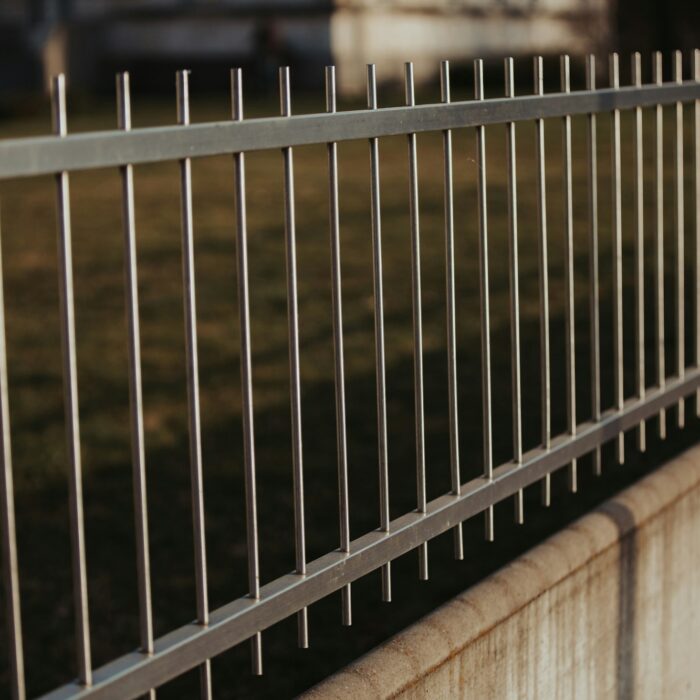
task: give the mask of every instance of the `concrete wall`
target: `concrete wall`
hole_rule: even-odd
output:
[[[696,447],[425,618],[308,693],[307,700],[354,698],[526,698],[655,699],[700,699],[700,449]]]

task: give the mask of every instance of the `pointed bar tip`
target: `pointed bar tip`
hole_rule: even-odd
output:
[[[475,99],[480,100],[484,100],[483,62],[483,59],[478,58],[473,61],[474,71],[474,79]]]
[[[377,109],[377,97],[376,74],[376,64],[367,64],[367,95],[368,107],[371,109]]]
[[[189,89],[189,76],[191,71],[188,69],[182,69],[177,71],[176,76],[177,115],[179,123],[185,125],[189,124],[190,120]]]
[[[242,69],[238,67],[230,69],[231,96],[232,104],[232,120],[239,121],[243,119],[243,97],[242,90],[243,78]]]
[[[337,103],[336,70],[335,65],[329,65],[325,67],[325,79],[326,101],[326,111],[330,113],[336,112],[337,108]]]
[[[51,84],[52,117],[55,134],[59,136],[65,136],[67,133],[67,119],[66,96],[66,78],[64,73],[60,73],[52,77]]]

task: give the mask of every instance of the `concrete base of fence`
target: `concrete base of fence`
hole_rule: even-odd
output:
[[[647,698],[700,699],[700,445],[687,452],[392,639],[306,694],[308,700],[351,698],[526,698]]]

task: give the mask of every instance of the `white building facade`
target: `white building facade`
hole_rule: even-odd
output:
[[[413,61],[417,83],[435,77],[439,60],[467,61],[474,57],[567,53],[579,54],[608,48],[611,34],[610,0],[257,0],[33,0],[33,16],[24,24],[30,46],[42,62],[45,75],[64,70],[75,85],[94,86],[102,73],[136,64],[198,65],[209,62],[228,64],[290,63],[298,76],[319,72],[328,62],[337,65],[339,90],[347,95],[364,91],[366,63],[377,63],[380,80],[401,80],[405,60]],[[8,15],[15,23],[20,14],[18,1],[7,0]]]

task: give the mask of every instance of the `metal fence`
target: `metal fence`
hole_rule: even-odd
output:
[[[203,697],[211,697],[210,658],[246,640],[252,640],[253,673],[262,673],[262,631],[294,613],[298,619],[299,645],[308,646],[307,607],[339,589],[344,623],[351,624],[351,583],[377,569],[381,569],[383,599],[391,600],[391,561],[410,550],[418,549],[421,578],[428,578],[428,542],[443,532],[454,530],[455,556],[463,558],[462,522],[483,513],[486,521],[486,538],[494,539],[494,504],[515,497],[516,519],[523,521],[523,488],[542,482],[542,501],[550,503],[550,474],[565,466],[571,491],[577,490],[577,458],[593,452],[594,471],[601,473],[600,445],[615,440],[619,462],[624,460],[623,433],[634,428],[639,450],[645,450],[645,420],[660,415],[659,430],[665,434],[665,409],[677,404],[678,426],[683,426],[685,397],[700,390],[700,52],[695,51],[693,80],[683,81],[681,53],[673,54],[673,82],[662,82],[662,55],[654,55],[654,83],[641,85],[641,56],[632,57],[633,85],[620,87],[617,55],[610,56],[610,88],[597,89],[594,57],[586,59],[587,90],[570,92],[569,57],[561,57],[561,92],[544,95],[542,58],[534,59],[534,95],[514,97],[513,59],[506,59],[506,98],[484,99],[483,62],[474,61],[475,100],[451,102],[449,63],[441,63],[442,103],[416,106],[411,64],[406,65],[406,107],[378,109],[375,66],[367,67],[367,110],[336,112],[335,69],[326,69],[327,114],[291,116],[289,69],[280,69],[281,117],[244,120],[241,70],[233,70],[231,122],[190,124],[188,72],[177,74],[178,126],[132,129],[128,74],[118,76],[119,130],[67,135],[65,78],[53,80],[54,136],[0,141],[0,179],[55,174],[66,428],[70,462],[70,521],[79,678],[45,697],[134,698],[199,665]],[[120,168],[126,272],[134,496],[141,647],[99,668],[92,668],[81,473],[69,183],[71,171]],[[133,164],[177,160],[179,162],[197,619],[154,640],[142,402]],[[249,595],[210,611],[207,597],[191,179],[191,158],[232,153],[235,177]],[[262,149],[282,149],[284,167],[289,372],[291,388],[295,571],[261,586],[260,574],[246,225],[245,153]],[[308,562],[306,552],[293,149],[304,144],[327,144],[333,315],[340,541],[337,549]],[[368,139],[370,157],[380,516],[377,529],[352,539],[350,535],[337,141]],[[410,185],[417,509],[390,520],[379,137],[407,135]],[[428,502],[424,443],[420,238],[417,133],[442,132],[451,491]],[[461,479],[457,413],[455,259],[454,260],[453,129],[475,129],[478,191],[484,475],[464,483]],[[510,318],[514,458],[496,467],[492,456],[486,125],[505,124],[508,162]],[[524,453],[522,419],[515,122],[533,121],[537,137],[541,446]],[[545,118],[561,118],[564,148],[565,321],[566,320],[567,432],[552,436],[550,403],[548,224],[545,203]],[[586,115],[589,183],[591,421],[576,420],[571,116]],[[600,406],[597,119],[601,112],[612,118],[614,407]],[[14,697],[25,697],[3,308],[0,298],[0,420],[2,421],[2,528]],[[623,395],[622,256],[620,110],[633,110],[635,144],[635,395]],[[667,376],[664,357],[663,105],[675,106],[674,192],[676,262],[674,273],[676,376]],[[692,366],[686,365],[684,293],[683,104],[693,103],[695,200],[694,356]],[[656,221],[653,224],[655,240],[654,339],[645,341],[642,109],[652,108],[655,122]],[[656,374],[652,387],[645,376],[645,348],[654,347]]]

